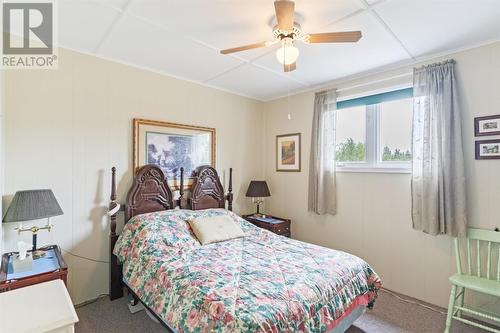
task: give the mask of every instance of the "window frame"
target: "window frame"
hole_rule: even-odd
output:
[[[382,161],[382,153],[383,149],[381,140],[380,123],[381,114],[380,109],[380,104],[391,101],[409,98],[413,97],[413,87],[408,88],[393,90],[383,93],[339,101],[337,99],[337,110],[340,110],[357,106],[365,105],[366,108],[365,113],[365,137],[366,157],[365,162],[340,162],[336,161],[336,170],[339,172],[355,172],[378,173],[411,173],[411,161],[394,161],[386,162]]]

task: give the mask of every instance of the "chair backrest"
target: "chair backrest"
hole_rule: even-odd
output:
[[[500,282],[500,232],[480,229],[469,228],[467,231],[467,236],[465,239],[465,255],[467,258],[465,275],[474,275],[488,279],[495,280]],[[459,238],[454,238],[455,246],[457,270],[458,274],[463,274]]]

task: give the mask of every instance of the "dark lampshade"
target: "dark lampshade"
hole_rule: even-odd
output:
[[[12,201],[3,219],[3,222],[16,222],[40,219],[55,216],[62,215],[63,212],[56,199],[51,189],[42,189],[40,190],[29,190],[16,192]]]
[[[247,190],[246,195],[248,197],[267,197],[271,196],[269,189],[267,185],[266,181],[257,181],[253,180],[255,181],[251,181]]]

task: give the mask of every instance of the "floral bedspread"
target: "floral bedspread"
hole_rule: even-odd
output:
[[[124,280],[148,307],[178,332],[324,332],[331,329],[362,297],[371,307],[381,285],[379,277],[368,264],[356,256],[279,236],[254,226],[233,213],[222,209],[211,209],[201,211],[179,210],[163,211],[136,216],[127,223],[113,251],[123,263]],[[194,216],[227,214],[242,227],[247,237],[202,246],[192,233],[186,220]]]

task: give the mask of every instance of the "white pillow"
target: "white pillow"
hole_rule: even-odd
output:
[[[227,215],[218,215],[220,216],[203,217],[199,217],[188,220],[189,223],[195,235],[201,243],[202,245],[238,238],[246,236],[240,227],[237,223],[236,223]]]

